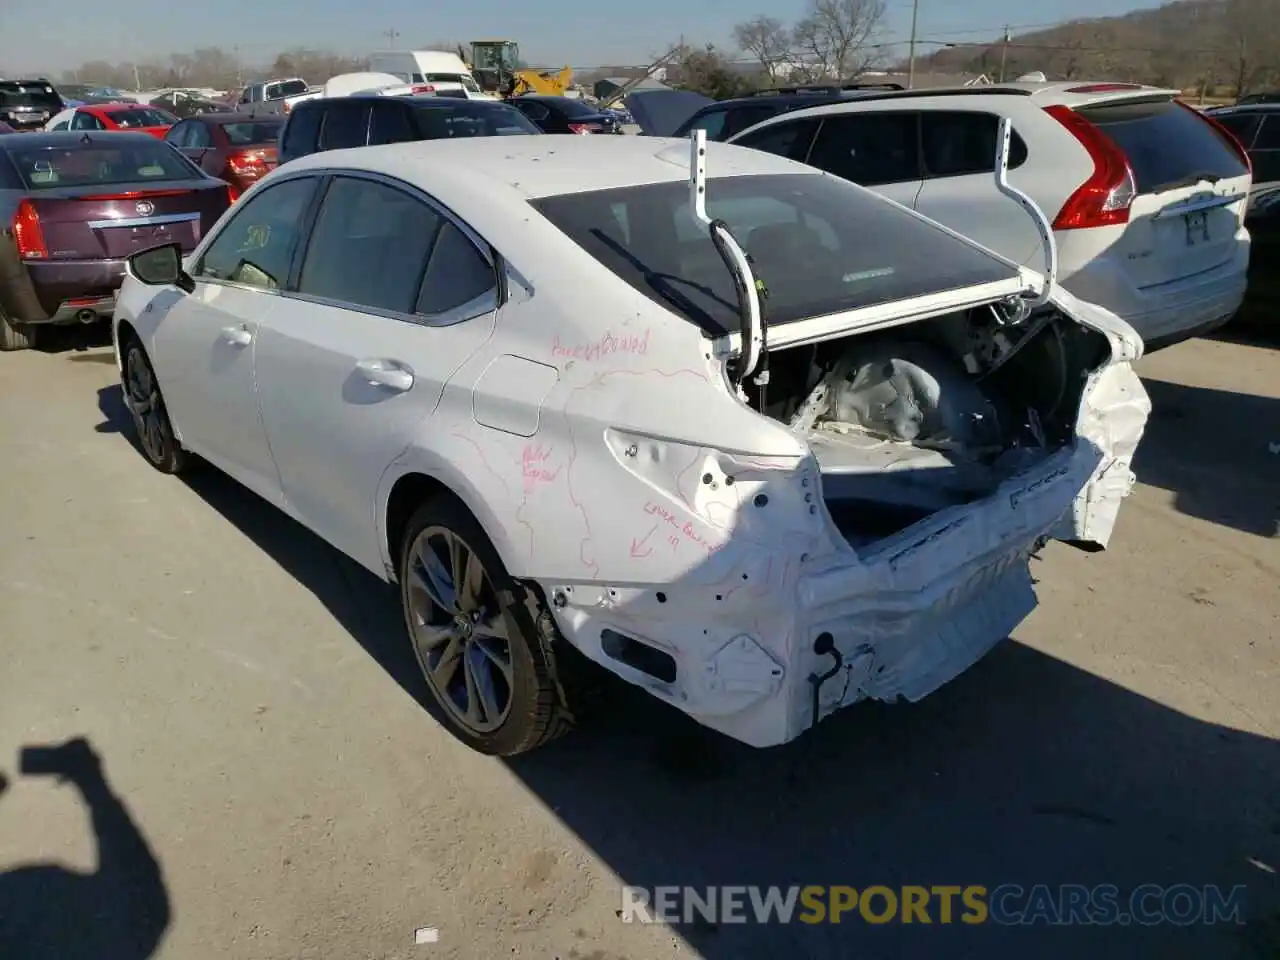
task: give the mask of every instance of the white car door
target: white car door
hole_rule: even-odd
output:
[[[254,374],[256,342],[262,318],[279,302],[278,288],[286,280],[302,222],[319,181],[315,177],[276,184],[249,198],[218,230],[190,268],[197,287],[193,293],[177,298],[158,321],[150,345],[169,411],[185,447],[206,459],[273,503],[280,503],[280,484],[262,422]]]
[[[375,517],[378,484],[384,472],[431,418],[453,373],[490,339],[495,324],[498,290],[494,263],[487,249],[422,195],[374,176],[346,174],[330,179],[308,241],[296,286],[265,318],[257,348],[256,367],[266,432],[281,476],[287,508],[303,523],[374,572],[382,570]]]
[[[916,211],[970,238],[1007,259],[1038,269],[1043,269],[1041,240],[1036,225],[1015,201],[999,192],[994,177],[998,116],[990,112],[951,110],[928,110],[921,113],[921,143],[925,178],[916,201]],[[1008,167],[1010,182],[1035,198],[1035,184],[1027,181],[1027,146],[1014,130]]]

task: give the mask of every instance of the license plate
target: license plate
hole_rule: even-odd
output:
[[[1186,246],[1193,246],[1209,242],[1210,236],[1207,212],[1201,211],[1184,215]]]

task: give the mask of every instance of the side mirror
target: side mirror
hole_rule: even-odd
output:
[[[187,293],[195,292],[195,284],[191,277],[183,270],[181,249],[179,243],[170,243],[145,250],[132,255],[127,259],[127,267],[130,274],[144,284],[156,286],[173,285]]]

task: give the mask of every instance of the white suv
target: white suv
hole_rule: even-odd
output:
[[[1142,335],[1148,351],[1203,333],[1229,320],[1245,294],[1250,236],[1242,223],[1252,178],[1248,156],[1235,138],[1215,121],[1176,101],[1177,92],[1133,84],[1061,82],[886,93],[784,114],[743,131],[728,141],[796,159],[871,188],[971,238],[1011,260],[1038,269],[1045,256],[1035,224],[996,185],[993,176],[999,118],[1009,117],[1014,130],[1009,159],[1009,182],[1030,196],[1052,220],[1058,253],[1058,281],[1072,293],[1117,313]]]

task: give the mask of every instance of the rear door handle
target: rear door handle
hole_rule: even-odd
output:
[[[228,343],[239,346],[247,346],[253,341],[253,333],[249,330],[247,326],[243,325],[223,327],[220,333],[221,339]]]
[[[398,392],[408,391],[414,383],[414,374],[396,361],[379,359],[366,359],[357,362],[357,370],[372,385],[385,387]]]

